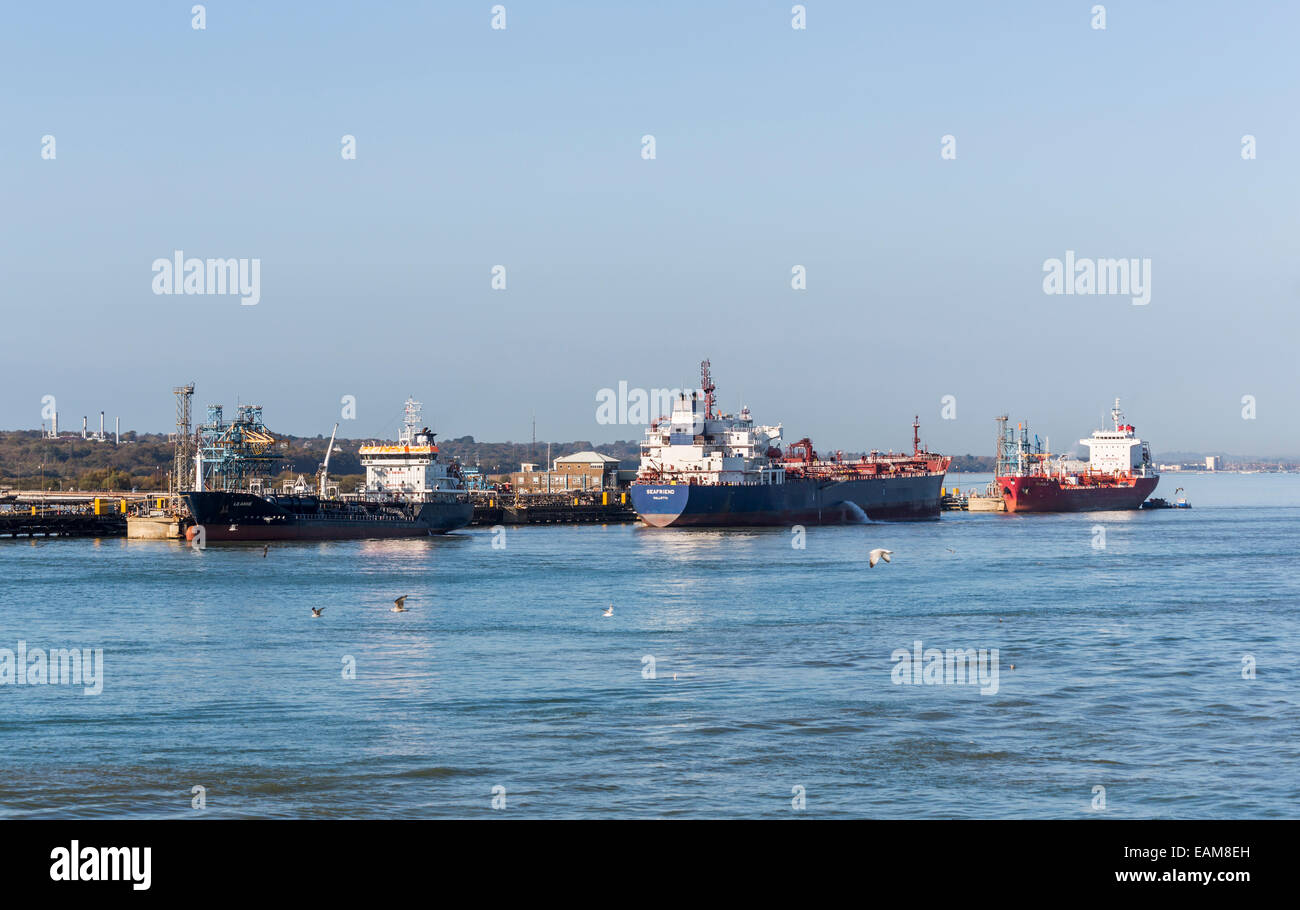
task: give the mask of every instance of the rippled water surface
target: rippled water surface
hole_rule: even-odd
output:
[[[788,530],[671,531],[636,526],[511,528],[499,550],[487,528],[421,541],[328,543],[194,550],[168,541],[0,540],[0,648],[103,648],[103,693],[87,697],[80,687],[0,684],[0,816],[192,817],[192,786],[206,787],[206,816],[490,816],[495,786],[510,816],[789,816],[799,786],[809,815],[893,817],[1296,817],[1300,803],[1300,621],[1300,475],[1165,476],[1157,493],[1188,487],[1192,511],[1025,516],[949,513],[939,522],[808,529],[803,550]],[[920,640],[925,648],[998,649],[997,692],[961,684],[895,685],[892,654]],[[867,569],[865,551],[878,545],[894,550],[894,563]],[[405,615],[388,612],[397,594],[412,594]],[[1242,678],[1245,656],[1257,662],[1257,678]],[[1105,810],[1094,808],[1096,786],[1105,787]]]

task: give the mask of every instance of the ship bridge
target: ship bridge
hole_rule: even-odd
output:
[[[743,408],[738,416],[714,411],[713,389],[707,362],[702,365],[702,384],[705,394],[683,393],[674,399],[671,415],[652,422],[641,445],[641,477],[658,481],[704,484],[775,484],[785,482],[785,468],[766,457],[769,450],[780,441],[781,425],[755,427],[748,408]]]
[[[1114,430],[1095,430],[1091,437],[1079,440],[1080,444],[1089,450],[1089,469],[1099,473],[1141,473],[1150,462],[1148,447],[1136,436],[1134,426],[1126,422],[1117,398],[1112,411]]]
[[[365,491],[376,493],[424,493],[460,489],[461,483],[455,466],[444,465],[438,461],[439,452],[434,433],[427,427],[420,428],[422,423],[420,402],[408,398],[405,407],[404,427],[396,444],[370,444],[359,447],[360,462],[366,469]]]

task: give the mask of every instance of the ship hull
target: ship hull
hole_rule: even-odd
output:
[[[864,520],[922,520],[939,518],[943,474],[836,481],[794,480],[772,485],[706,485],[633,483],[629,490],[634,509],[646,524],[653,527],[726,526],[780,526],[854,523]]]
[[[227,492],[190,492],[182,495],[206,542],[235,541],[328,540],[421,537],[446,533],[469,524],[474,515],[471,502],[451,499],[407,503],[341,502],[306,496],[269,497]]]
[[[997,483],[1006,504],[1006,512],[1077,512],[1127,510],[1139,509],[1158,484],[1159,477],[1141,477],[1102,484],[1069,484],[1052,477],[1029,476],[1025,477],[999,477]]]

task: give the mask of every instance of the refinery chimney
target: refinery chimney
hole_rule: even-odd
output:
[[[115,418],[115,445],[120,445],[120,415]]]
[[[101,409],[100,416],[100,421],[98,437],[99,441],[105,441],[105,412]]]
[[[82,436],[83,440],[87,438],[87,416],[83,414],[83,425]]]

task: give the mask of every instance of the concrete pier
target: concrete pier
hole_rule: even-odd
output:
[[[126,535],[128,539],[180,539],[183,535],[183,520],[175,516],[162,515],[164,516],[127,516]]]

